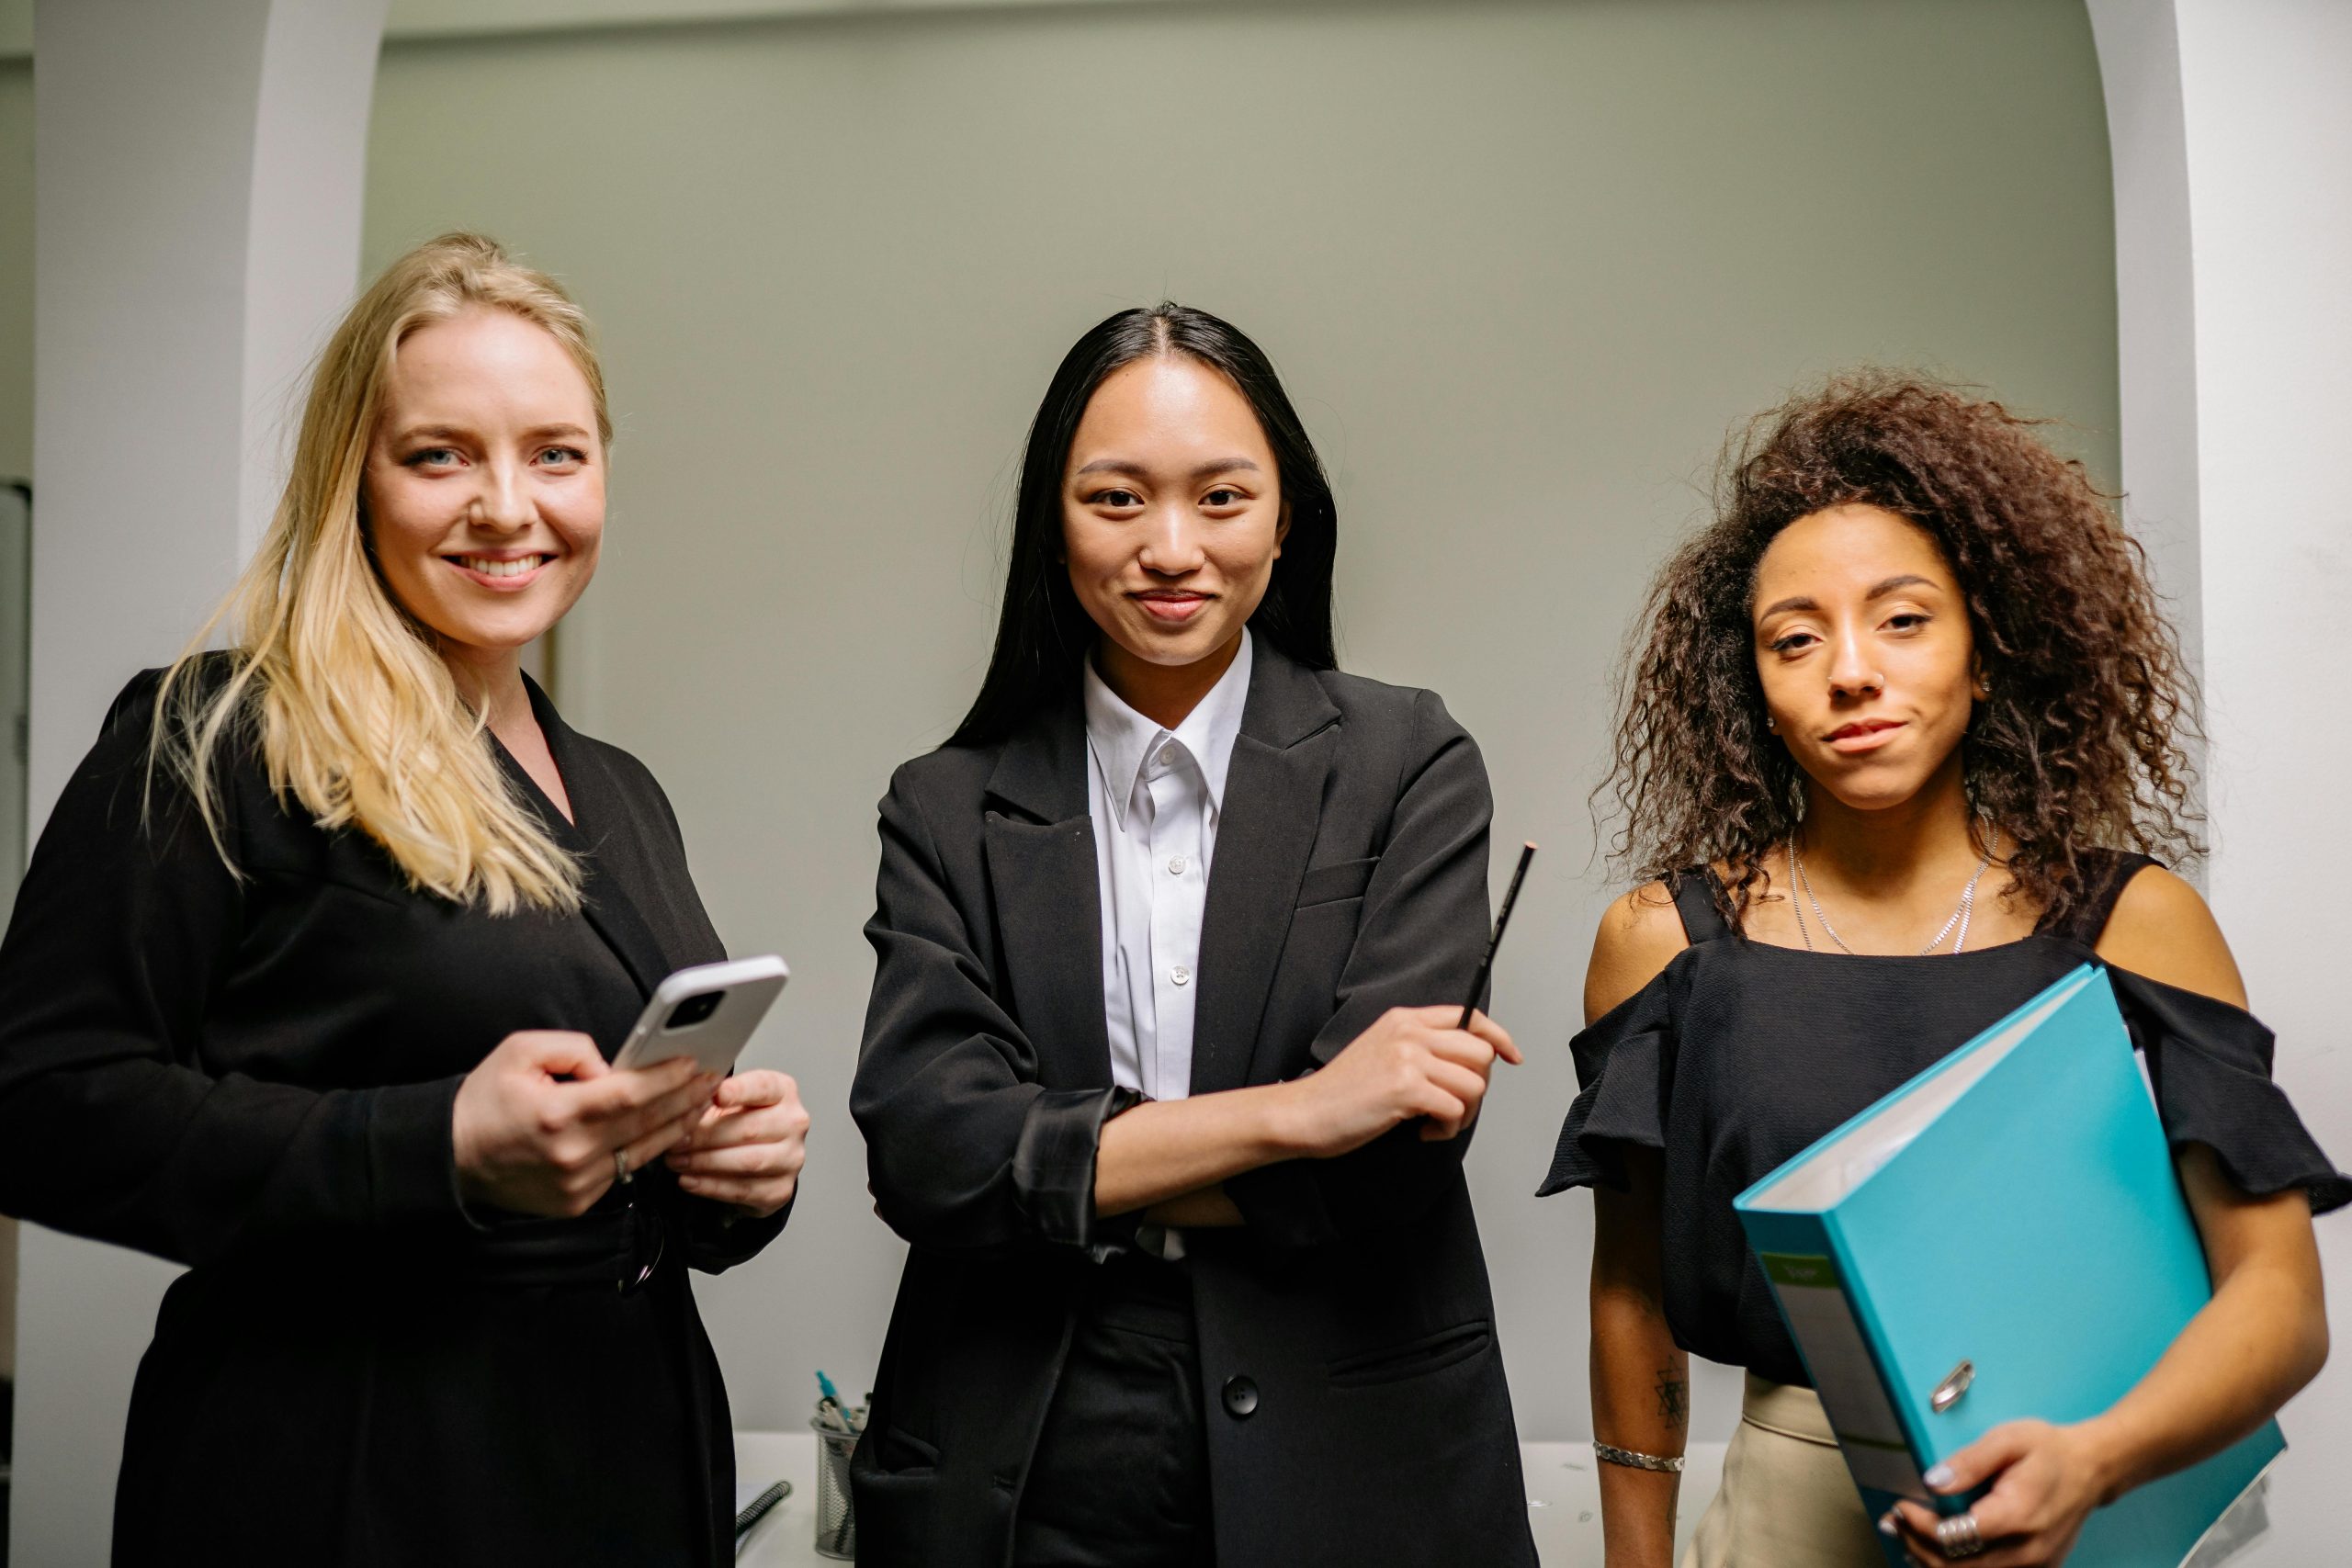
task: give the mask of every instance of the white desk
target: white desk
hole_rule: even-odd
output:
[[[811,1568],[830,1562],[814,1551],[816,1441],[809,1433],[745,1431],[736,1434],[739,1481],[754,1490],[779,1477],[792,1483],[792,1495],[768,1514],[753,1532],[739,1562],[746,1568]],[[1542,1562],[1551,1568],[1598,1568],[1602,1557],[1596,1462],[1589,1444],[1532,1442],[1522,1447],[1532,1528]],[[1681,1525],[1684,1530],[1696,1520],[1719,1484],[1724,1444],[1691,1444],[1681,1492]],[[1396,1568],[1433,1568],[1414,1563]]]

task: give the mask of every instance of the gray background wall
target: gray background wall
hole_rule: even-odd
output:
[[[33,163],[31,63],[28,58],[0,59],[0,479],[28,479],[31,468],[33,264],[32,256]],[[0,1378],[14,1376],[17,1283],[15,1221],[0,1217]],[[14,869],[0,868],[0,885],[14,887]],[[9,751],[0,751],[0,766],[21,766]],[[4,623],[22,633],[21,611]]]
[[[29,58],[0,59],[0,475],[24,477],[30,471],[32,423],[33,205],[32,69]]]
[[[1023,429],[1054,362],[1077,333],[1111,310],[1170,295],[1231,316],[1273,353],[1338,480],[1343,662],[1366,674],[1437,688],[1486,747],[1502,840],[1546,846],[1498,976],[1498,1008],[1532,1055],[1499,1084],[1470,1162],[1525,1435],[1584,1433],[1586,1199],[1530,1199],[1574,1084],[1566,1045],[1602,883],[1584,802],[1605,742],[1605,674],[1646,572],[1692,516],[1724,428],[1796,383],[1865,358],[1929,367],[2074,423],[2057,436],[2112,480],[2117,386],[2109,176],[2098,71],[2082,7],[2046,0],[1453,3],[1001,8],[388,44],[377,86],[364,265],[453,224],[488,229],[567,277],[601,324],[621,431],[605,570],[559,646],[559,693],[573,720],[640,753],[674,796],[708,906],[733,950],[787,953],[797,978],[752,1058],[797,1072],[819,1117],[806,1197],[783,1244],[702,1292],[743,1425],[786,1426],[804,1416],[817,1365],[857,1387],[870,1375],[900,1255],[865,1196],[862,1150],[843,1108],[868,977],[874,805],[894,763],[942,739],[976,687],[992,627],[1010,488]],[[1697,1390],[1702,1437],[1728,1432],[1736,1384],[1713,1376]]]

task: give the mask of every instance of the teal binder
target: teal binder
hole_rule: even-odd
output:
[[[2029,1416],[2064,1424],[2098,1415],[2138,1382],[2211,1295],[2210,1275],[2157,1115],[2104,970],[2086,964],[1742,1193],[1734,1201],[1873,1520],[1902,1495],[1953,1514],[1974,1499],[1931,1495],[1921,1475],[1997,1424]],[[2260,1506],[2231,1514],[2286,1445],[2271,1422],[2227,1450],[2094,1513],[2069,1561],[2070,1568],[2166,1568],[2215,1562]],[[1886,1542],[1889,1563],[1903,1568],[1901,1547]]]

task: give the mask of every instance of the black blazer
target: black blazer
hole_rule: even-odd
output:
[[[230,869],[165,772],[142,808],[154,671],[127,688],[55,807],[30,863],[0,955],[0,1209],[192,1266],[167,1292],[133,1394],[114,1525],[117,1564],[718,1563],[729,1557],[732,1453],[727,1400],[683,1269],[724,1268],[759,1249],[782,1220],[731,1224],[656,1167],[579,1220],[530,1220],[460,1205],[451,1145],[452,1105],[462,1076],[517,1028],[576,1029],[615,1052],[653,987],[671,968],[725,956],[689,878],[676,823],[655,781],[633,757],[571,731],[535,687],[533,702],[579,818],[574,829],[509,760],[510,776],[589,869],[585,917],[487,914],[411,890],[378,845],[281,807],[250,750],[223,762]]]
[[[866,930],[879,960],[851,1108],[865,1135],[877,1212],[912,1245],[882,1359],[872,1424],[854,1464],[862,1561],[873,1568],[992,1568],[1005,1560],[1024,1470],[1054,1391],[1087,1270],[1131,1228],[1096,1220],[1091,1199],[1095,1142],[1114,1098],[1103,1013],[1098,885],[1080,691],[1003,745],[944,749],[902,766],[881,806],[878,910]],[[1347,1156],[1265,1167],[1227,1183],[1246,1226],[1186,1233],[1197,1312],[1218,1563],[1227,1568],[1534,1562],[1513,1420],[1493,1329],[1489,1288],[1461,1165],[1465,1139],[1428,1144],[1408,1125]],[[1294,1077],[1328,1060],[1389,1006],[1459,1000],[1472,983],[1487,931],[1489,792],[1476,745],[1432,694],[1301,667],[1261,642],[1228,775],[1202,935],[1192,1090],[1204,1093]]]

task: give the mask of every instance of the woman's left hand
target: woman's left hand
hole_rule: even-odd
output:
[[[664,1156],[684,1191],[729,1206],[746,1218],[765,1218],[792,1201],[806,1156],[805,1139],[811,1121],[792,1077],[783,1073],[763,1069],[738,1074],[720,1082],[713,1103],[694,1130]]]
[[[1965,1493],[1990,1480],[1993,1487],[1971,1509],[1984,1550],[1969,1556],[1948,1555],[1939,1547],[1936,1529],[1941,1517],[1913,1501],[1899,1502],[1887,1517],[1897,1524],[1905,1549],[1913,1562],[1932,1568],[1965,1563],[1968,1568],[2057,1568],[2073,1549],[2089,1514],[2103,1501],[2104,1477],[2091,1434],[2084,1427],[2022,1419],[1996,1427],[1954,1455],[1928,1480],[1935,1491],[1950,1494]]]

